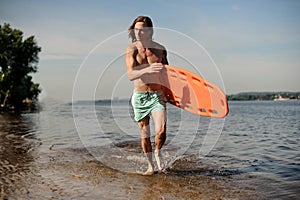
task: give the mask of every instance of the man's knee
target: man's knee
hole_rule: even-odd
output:
[[[157,123],[155,128],[156,132],[156,133],[160,133],[161,134],[165,132],[166,132],[166,122],[160,122],[162,123]]]
[[[149,119],[147,116],[146,118],[138,122],[138,125],[140,129],[142,129],[149,125]]]
[[[166,126],[164,125],[160,127],[156,130],[156,135],[158,138],[162,138],[162,139],[166,137]]]
[[[139,122],[138,123],[139,129],[140,127],[141,138],[149,138],[150,136],[149,120],[150,119],[145,119]]]

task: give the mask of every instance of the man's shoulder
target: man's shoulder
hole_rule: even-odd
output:
[[[137,49],[136,44],[134,43],[130,43],[132,44],[129,44],[127,48],[127,52],[136,51]]]

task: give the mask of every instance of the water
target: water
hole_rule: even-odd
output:
[[[140,145],[138,130],[136,125],[129,116],[128,102],[120,102],[111,104],[103,102],[95,105],[90,102],[82,102],[72,105],[48,99],[42,102],[42,109],[39,113],[7,114],[0,114],[0,199],[47,199],[51,198],[60,199],[297,199],[299,195],[300,177],[300,101],[294,101],[274,102],[270,101],[254,102],[229,102],[230,113],[225,120],[212,120],[208,118],[195,116],[180,110],[172,106],[168,106],[167,141],[163,152],[169,171],[165,174],[156,174],[150,177],[145,177],[138,174],[146,169],[146,163]],[[218,135],[221,128],[222,133]]]

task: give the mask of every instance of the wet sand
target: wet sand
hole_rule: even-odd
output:
[[[217,172],[214,172],[206,168],[192,169],[186,165],[186,160],[180,160],[174,163],[166,174],[156,174],[152,176],[144,176],[137,174],[130,174],[112,169],[105,166],[91,156],[84,148],[80,149],[61,149],[57,150],[53,147],[49,147],[49,151],[40,152],[37,150],[31,150],[31,146],[22,146],[17,148],[17,142],[13,149],[5,149],[1,148],[1,155],[0,171],[1,175],[0,188],[1,188],[0,199],[257,199],[257,195],[255,189],[255,185],[249,185],[246,180],[252,177],[244,177],[234,178],[235,175]],[[18,141],[15,137],[13,141]]]

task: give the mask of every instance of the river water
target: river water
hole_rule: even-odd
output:
[[[0,199],[298,199],[300,194],[300,101],[287,101],[277,102],[269,101],[229,102],[230,114],[224,119],[212,119],[205,117],[198,117],[168,105],[167,140],[163,150],[164,161],[167,168],[166,173],[158,173],[147,177],[140,175],[147,167],[140,145],[139,135],[137,126],[130,117],[130,110],[127,101],[113,102],[78,102],[74,104],[63,103],[50,99],[46,99],[41,102],[41,110],[36,113],[8,114],[0,114]],[[152,142],[155,137],[152,132]]]

